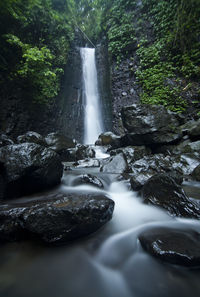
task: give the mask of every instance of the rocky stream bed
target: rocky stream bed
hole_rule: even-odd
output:
[[[184,117],[168,111],[164,107],[135,104],[122,109],[122,120],[125,130],[124,135],[114,135],[111,131],[101,134],[95,145],[83,145],[56,132],[44,137],[37,133],[30,131],[14,140],[3,134],[0,138],[0,237],[2,260],[0,296],[40,296],[101,297],[132,296],[165,297],[172,296],[181,297],[198,296],[200,289],[199,284],[200,268],[200,192],[200,121],[185,122]],[[38,285],[31,283],[36,277]],[[48,282],[52,277],[52,285]]]

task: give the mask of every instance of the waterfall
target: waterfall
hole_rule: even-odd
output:
[[[98,86],[97,77],[97,73],[95,61],[95,48],[81,48],[80,51],[81,51],[82,65],[83,78],[84,98],[85,105],[84,126],[84,144],[94,144],[98,137],[103,131],[103,127],[101,115],[101,110],[99,102]]]

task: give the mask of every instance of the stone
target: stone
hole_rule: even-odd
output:
[[[189,199],[186,195],[182,188],[175,182],[173,178],[166,174],[156,174],[147,181],[142,188],[141,193],[145,203],[160,207],[166,210],[169,215],[173,216],[200,219],[200,211],[198,207],[193,203]]]
[[[19,203],[12,205],[0,205],[0,242],[12,241],[19,240],[23,238],[39,238],[45,243],[58,245],[63,244],[90,234],[96,231],[112,218],[112,215],[115,203],[104,195],[95,193],[85,193],[81,194],[73,193],[68,193],[66,194],[52,194],[46,197],[42,200],[34,200],[24,203]]]
[[[44,138],[39,133],[31,131],[28,131],[28,132],[24,134],[17,137],[17,143],[23,143],[27,142],[31,143],[35,143],[43,146],[47,146],[47,144]]]
[[[76,144],[75,140],[72,139],[66,136],[62,135],[57,132],[55,132],[48,134],[45,138],[45,140],[49,148],[50,148],[58,153],[64,149],[73,148],[77,145]]]
[[[127,96],[127,92],[123,91],[122,94],[122,96]]]
[[[6,182],[5,191],[5,196],[8,198],[15,198],[26,194],[30,194],[39,191],[50,188],[60,183],[63,171],[63,166],[61,162],[60,157],[53,151],[49,149],[33,143],[25,143],[21,144],[10,145],[0,148],[0,162],[5,173],[5,184]]]
[[[126,160],[126,159],[122,153],[121,153],[119,154],[118,154],[102,161],[102,165],[100,169],[101,172],[111,173],[116,174],[120,174],[126,172],[128,169],[128,164]]]
[[[190,121],[185,124],[181,127],[184,134],[188,135],[190,138],[190,139],[194,140],[198,140],[199,139],[200,141],[200,119],[197,121]]]
[[[189,267],[196,267],[200,266],[200,233],[190,229],[185,230],[165,227],[157,227],[146,230],[139,235],[139,239],[141,244],[144,249],[153,256],[165,262],[177,265]]]
[[[77,160],[82,160],[88,158],[94,158],[95,156],[95,151],[91,146],[87,145],[85,145],[77,144],[76,147],[76,160],[79,161]]]
[[[6,146],[7,145],[11,145],[15,143],[5,134],[1,134],[0,137],[0,147]]]
[[[129,143],[129,145],[143,145],[152,146],[164,144],[168,144],[173,143],[181,139],[182,133],[179,127],[180,123],[177,114],[167,110],[162,106],[153,105],[137,104],[130,105],[132,106],[123,107],[121,112],[123,124],[128,131],[127,136],[127,140]]]
[[[192,178],[197,181],[200,181],[200,165],[198,165],[193,171],[191,174]]]
[[[99,135],[99,138],[95,144],[98,145],[96,144],[107,146],[107,145],[111,145],[113,147],[119,147],[120,145],[120,136],[118,136],[113,133],[109,131],[110,132],[106,132]]]
[[[103,188],[104,187],[103,184],[100,179],[93,175],[89,174],[82,174],[82,175],[77,177],[73,182],[72,185],[74,186],[83,185],[81,184],[86,184],[94,186],[99,188]]]
[[[131,163],[140,159],[151,153],[151,151],[150,149],[145,147],[146,146],[127,146],[127,147],[115,149],[110,151],[110,155],[116,155],[121,153],[125,156],[128,163]]]

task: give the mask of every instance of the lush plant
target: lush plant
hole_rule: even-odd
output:
[[[1,14],[0,21],[0,40],[1,44],[0,53],[0,84],[9,88],[9,82],[15,84],[17,88],[21,88],[22,91],[31,90],[30,95],[34,101],[41,103],[47,103],[49,99],[54,98],[57,94],[59,90],[61,77],[67,58],[70,43],[73,38],[74,32],[70,10],[68,6],[70,1],[68,3],[64,0],[9,0],[0,3]]]

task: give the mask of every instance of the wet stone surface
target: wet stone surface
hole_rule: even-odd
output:
[[[194,267],[200,267],[200,233],[197,232],[190,229],[186,230],[182,230],[169,228],[165,227],[157,227],[145,231],[139,235],[139,239],[142,246],[147,252],[161,260],[169,263],[183,266]]]

